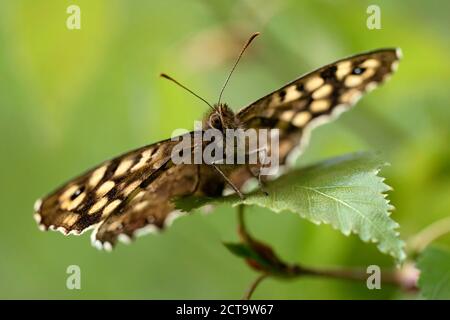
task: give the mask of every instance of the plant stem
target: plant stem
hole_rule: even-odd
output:
[[[407,251],[413,254],[419,253],[425,249],[430,243],[442,236],[450,232],[450,217],[446,217],[435,222],[423,229],[414,236],[409,239],[407,243]]]
[[[242,299],[243,300],[250,300],[253,294],[257,287],[262,281],[263,280],[269,276],[266,274],[261,274],[252,282],[246,293]]]
[[[346,268],[324,269],[312,267],[307,267],[299,264],[289,265],[279,259],[271,247],[253,238],[249,233],[245,225],[244,212],[244,205],[239,205],[237,209],[238,227],[238,232],[240,237],[243,242],[251,246],[262,258],[271,258],[267,261],[273,265],[279,272],[273,276],[291,278],[295,278],[307,276],[321,277],[350,280],[355,281],[367,281],[369,275],[366,269],[360,268]],[[419,271],[415,268],[414,264],[412,262],[403,264],[402,269],[396,269],[382,272],[380,279],[381,283],[395,286],[405,291],[409,291],[413,292],[417,290],[417,282],[419,275]],[[252,295],[262,280],[271,275],[268,271],[263,271],[255,269],[262,273],[253,281],[243,299],[250,299]],[[424,231],[420,243],[427,243],[433,238],[431,235],[441,234],[446,228],[440,227],[436,232],[434,224]],[[267,257],[267,248],[272,253]]]
[[[347,268],[325,269],[306,267],[296,265],[292,267],[297,271],[293,273],[296,276],[316,276],[339,279],[343,279],[357,281],[366,281],[369,275],[366,270],[359,268]],[[396,286],[406,291],[416,291],[417,287],[416,285],[419,274],[417,269],[411,264],[405,264],[401,269],[385,271],[380,276],[381,283]]]
[[[353,268],[353,269],[338,268],[332,269],[324,269],[300,266],[295,264],[292,268],[292,272],[289,277],[294,278],[309,276],[348,280],[355,281],[366,281],[369,275],[366,270]],[[403,268],[398,270],[391,270],[382,272],[380,279],[381,283],[383,284],[395,286],[407,292],[415,292],[418,290],[417,283],[419,272],[412,264],[405,264]],[[262,280],[268,277],[269,275],[263,272],[256,280],[252,282],[246,294],[243,299],[250,299],[253,293]]]
[[[244,215],[244,205],[240,204],[237,208],[238,228],[238,233],[241,239],[244,243],[248,243],[251,242],[251,237],[248,232],[246,227]]]

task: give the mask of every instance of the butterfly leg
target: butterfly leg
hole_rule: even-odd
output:
[[[257,166],[258,166],[256,174],[251,168],[250,164],[247,164],[247,169],[252,176],[256,178],[257,178],[260,189],[267,197],[269,195],[267,191],[266,192],[265,184],[262,180],[261,172],[261,168],[264,165],[267,154],[267,149],[265,148],[259,148],[255,150],[250,152],[249,155],[255,153],[260,153],[262,159],[259,159],[262,161],[257,162]]]
[[[266,190],[265,185],[262,180],[261,169],[264,165],[266,160],[267,154],[267,149],[265,148],[264,147],[261,151],[262,158],[260,163],[258,167],[258,182],[262,192],[267,196],[269,195],[267,191]]]
[[[260,169],[259,167],[257,176],[258,180],[258,183],[261,190],[264,194],[264,195],[268,196],[269,194],[266,189],[265,183],[262,181],[261,176],[261,167]]]
[[[259,167],[258,165],[257,172],[254,172],[250,166],[250,165],[247,164],[246,168],[251,175],[258,180],[258,184],[261,191],[267,196],[269,195],[267,191],[266,190],[265,182],[263,181],[262,180],[260,165]]]
[[[233,189],[238,195],[241,199],[242,200],[246,199],[245,198],[244,196],[237,186],[236,187],[233,183],[225,174],[215,163],[211,164],[216,170]]]

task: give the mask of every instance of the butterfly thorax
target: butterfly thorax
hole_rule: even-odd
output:
[[[241,127],[240,122],[233,111],[224,103],[214,104],[214,110],[205,117],[203,121],[203,130],[212,129],[216,129],[225,132],[226,129],[236,129]]]

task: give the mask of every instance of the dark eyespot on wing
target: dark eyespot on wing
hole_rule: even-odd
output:
[[[354,67],[352,71],[352,74],[355,75],[360,75],[365,72],[366,68],[356,67]]]
[[[82,187],[77,188],[75,192],[70,196],[70,198],[72,201],[76,199],[85,189],[85,186],[80,186]]]

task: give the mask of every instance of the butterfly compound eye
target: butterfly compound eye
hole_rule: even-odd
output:
[[[215,114],[212,114],[209,120],[210,126],[213,128],[221,130],[222,128],[222,123],[219,115]]]

